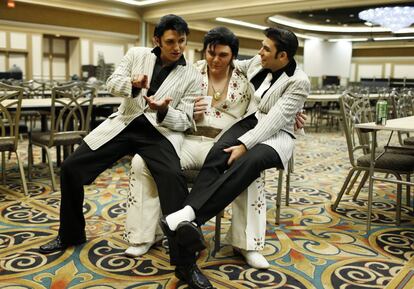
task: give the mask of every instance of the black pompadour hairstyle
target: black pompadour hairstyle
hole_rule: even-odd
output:
[[[298,45],[298,40],[295,34],[292,32],[288,30],[277,28],[267,28],[264,32],[265,36],[270,39],[274,42],[277,49],[277,53],[282,51],[286,52],[289,60],[293,59],[297,51]]]
[[[170,30],[174,30],[178,32],[179,34],[183,34],[188,35],[190,31],[189,30],[188,25],[185,20],[181,17],[173,14],[169,14],[162,17],[161,17],[154,30],[154,37],[158,37],[159,38],[163,35],[165,31]]]
[[[239,41],[238,39],[232,31],[225,27],[215,27],[206,33],[204,37],[203,44],[203,51],[207,51],[206,50],[209,45],[212,47],[219,44],[220,45],[228,45],[232,51],[232,55],[234,58],[237,57],[239,48]]]

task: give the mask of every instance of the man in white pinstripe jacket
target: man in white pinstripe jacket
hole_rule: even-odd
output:
[[[184,203],[184,208],[159,220],[161,227],[166,235],[171,234],[178,228],[187,227],[185,235],[182,230],[176,230],[177,241],[185,244],[195,252],[203,248],[203,238],[199,230],[189,230],[192,225],[195,229],[213,217],[230,203],[242,192],[259,176],[261,171],[272,167],[285,168],[293,152],[295,135],[293,131],[296,113],[301,110],[310,89],[310,83],[307,76],[296,64],[294,57],[299,43],[293,32],[281,29],[268,28],[264,31],[265,37],[258,55],[250,60],[236,62],[236,66],[247,75],[252,91],[252,97],[247,114],[222,135],[210,151],[189,195]]]
[[[186,181],[181,169],[179,154],[184,131],[193,127],[193,108],[195,98],[201,94],[201,74],[191,65],[187,65],[183,55],[189,32],[187,24],[181,17],[171,14],[162,17],[154,30],[154,40],[158,46],[154,49],[141,47],[133,48],[128,51],[115,71],[107,81],[108,90],[115,95],[125,97],[117,111],[87,136],[84,141],[61,165],[61,197],[59,234],[55,239],[40,247],[40,253],[50,253],[63,250],[69,247],[86,242],[85,229],[85,220],[83,214],[84,185],[91,183],[98,175],[126,154],[139,154],[145,161],[157,185],[163,214],[167,214],[180,209],[188,193]],[[194,288],[212,288],[211,284],[195,265],[195,256],[170,238],[169,242],[171,263],[176,266],[176,275]]]

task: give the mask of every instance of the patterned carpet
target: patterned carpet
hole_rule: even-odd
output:
[[[309,133],[298,140],[295,155],[295,170],[291,180],[290,205],[281,207],[281,226],[274,226],[275,213],[276,171],[268,170],[266,183],[268,220],[266,246],[263,252],[272,265],[270,270],[256,270],[248,267],[241,257],[234,255],[231,247],[223,243],[220,251],[214,258],[207,249],[199,257],[198,264],[217,288],[325,288],[351,289],[368,288],[413,288],[414,278],[413,262],[414,258],[414,216],[411,207],[404,206],[402,213],[402,224],[399,228],[394,224],[395,208],[395,185],[375,183],[373,226],[369,236],[365,231],[367,187],[364,188],[357,202],[353,202],[349,195],[340,203],[338,212],[333,212],[330,206],[341,186],[350,167],[344,136],[337,132],[319,133]],[[38,246],[54,236],[58,228],[60,192],[52,192],[46,166],[39,164],[39,151],[35,151],[36,163],[33,181],[28,183],[30,197],[22,196],[18,172],[13,157],[7,169],[7,184],[0,187],[0,288],[104,288],[187,288],[174,277],[165,247],[159,244],[142,258],[128,258],[122,254],[127,245],[122,239],[128,183],[129,159],[125,158],[101,175],[87,190],[84,212],[87,219],[87,233],[88,241],[85,245],[70,249],[63,253],[44,255],[37,253]],[[214,222],[203,227],[209,247],[213,248]],[[229,226],[231,212],[227,209],[223,223],[223,237]],[[21,148],[23,157],[27,159],[26,147],[27,143],[23,142]]]

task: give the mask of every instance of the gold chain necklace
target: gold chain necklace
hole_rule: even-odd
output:
[[[212,83],[213,82],[210,82],[212,90],[213,90],[213,96],[214,100],[218,101],[221,97],[224,90],[225,90],[225,86],[221,92],[215,89]]]
[[[226,89],[228,87],[230,78],[231,76],[231,70],[232,72],[231,68],[228,72],[227,77],[227,79],[224,86],[221,91],[221,92],[215,89],[215,87],[213,85],[213,81],[209,81],[209,86],[210,84],[213,91],[213,96],[214,100],[219,101],[223,93]]]

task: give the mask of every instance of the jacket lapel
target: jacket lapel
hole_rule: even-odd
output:
[[[155,54],[150,51],[149,51],[143,55],[143,59],[142,63],[140,67],[140,73],[144,74],[148,76],[148,86],[151,82],[154,66],[156,61],[156,57]],[[139,94],[147,96],[148,89],[142,89],[142,92]],[[139,99],[142,99],[142,103],[145,107],[146,103],[146,102],[142,97]]]
[[[262,67],[259,62],[259,65],[254,68],[252,72],[248,75],[248,81],[250,82],[253,77],[255,76],[261,71]]]
[[[184,66],[178,65],[177,66],[177,67],[171,71],[167,77],[161,85],[155,94],[155,99],[157,100],[161,99],[166,96],[168,92],[171,92],[174,88],[174,84],[178,83],[179,82],[180,74],[182,77],[181,71],[183,67]]]
[[[144,75],[145,73],[148,77],[148,83],[151,83],[152,76],[155,64],[157,58],[155,54],[151,52],[149,52],[147,56],[146,58],[145,56],[143,71],[144,69]]]
[[[282,74],[271,87],[270,87],[262,98],[261,103],[266,103],[271,95],[272,95],[274,91],[281,88],[285,82],[289,79],[288,75],[284,72]],[[280,93],[279,92],[276,96],[278,99],[280,95]]]

